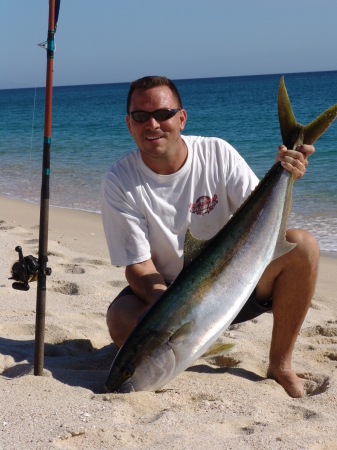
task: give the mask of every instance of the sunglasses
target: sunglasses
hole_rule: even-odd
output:
[[[129,114],[134,121],[138,122],[146,122],[150,119],[151,115],[156,121],[165,121],[170,119],[181,109],[161,109],[151,112],[144,111],[140,110],[131,112]]]

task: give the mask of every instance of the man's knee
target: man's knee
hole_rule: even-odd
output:
[[[106,320],[110,335],[115,344],[119,347],[121,347],[135,326],[138,321],[140,316],[146,311],[147,305],[135,295],[125,295],[125,296],[117,298],[110,306],[107,312]]]
[[[287,241],[297,244],[294,251],[289,252],[289,256],[299,260],[306,264],[308,269],[311,265],[314,269],[317,267],[319,258],[319,247],[317,242],[315,238],[308,232],[304,230],[298,229],[291,229],[287,231]]]
[[[123,297],[120,297],[113,302],[108,309],[106,317],[106,321],[110,335],[115,344],[120,348],[125,340],[123,335],[125,330],[120,319],[121,314],[120,313],[120,309],[118,305],[120,298],[123,299]]]
[[[287,231],[287,239],[289,242],[297,244],[295,248],[270,263],[261,277],[257,285],[256,298],[257,296],[258,301],[267,301],[273,294],[274,285],[279,276],[287,273],[297,277],[299,279],[304,276],[308,277],[313,280],[316,280],[317,271],[319,256],[319,248],[316,239],[309,233],[300,229],[291,229]]]

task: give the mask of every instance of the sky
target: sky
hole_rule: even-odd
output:
[[[173,79],[220,77],[264,74],[337,70],[337,0],[94,0],[61,0],[59,23],[55,39],[56,47],[54,62],[54,86],[127,82],[146,75],[164,75]],[[0,89],[45,86],[46,52],[36,45],[47,39],[49,0],[0,0]]]

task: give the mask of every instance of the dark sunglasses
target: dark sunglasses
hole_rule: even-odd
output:
[[[172,118],[180,109],[161,109],[151,112],[144,111],[140,110],[131,112],[129,114],[132,118],[134,120],[137,122],[146,122],[150,119],[151,115],[156,121],[165,121]]]

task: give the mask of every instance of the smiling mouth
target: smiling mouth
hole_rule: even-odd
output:
[[[162,136],[153,136],[151,137],[146,137],[147,140],[153,141],[158,140],[162,138]]]

